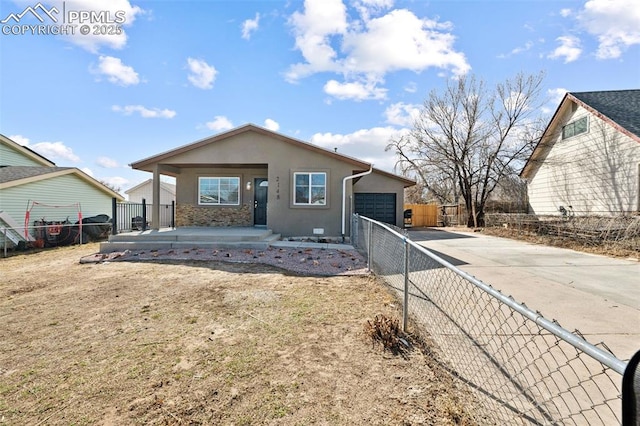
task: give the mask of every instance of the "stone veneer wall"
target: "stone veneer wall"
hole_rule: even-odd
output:
[[[243,205],[239,208],[219,207],[205,207],[182,203],[176,205],[176,227],[187,226],[222,227],[235,226],[253,226],[251,211],[247,205]]]

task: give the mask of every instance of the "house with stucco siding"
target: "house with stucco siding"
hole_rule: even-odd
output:
[[[248,124],[133,163],[132,168],[153,173],[154,199],[159,199],[161,175],[176,177],[176,223],[177,227],[194,226],[264,226],[283,236],[307,236],[320,235],[333,237],[348,234],[350,214],[357,212],[401,227],[403,222],[404,188],[416,184],[412,180],[373,168],[371,164],[252,124]],[[152,227],[157,228],[159,224],[152,222]]]
[[[615,91],[580,92],[566,94],[552,118],[521,174],[527,182],[529,209],[530,213],[541,215],[557,215],[563,210],[578,215],[610,215],[639,213],[640,209],[640,90],[621,90]]]

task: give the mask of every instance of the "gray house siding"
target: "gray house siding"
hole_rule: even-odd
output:
[[[251,125],[247,125],[230,131],[132,164],[133,169],[163,172],[176,178],[176,226],[250,226],[254,224],[254,214],[255,178],[268,178],[268,187],[266,227],[284,236],[305,236],[320,235],[333,237],[342,235],[343,189],[343,178],[370,170],[370,164]],[[397,220],[402,221],[403,187],[413,185],[412,181],[386,173],[377,174],[372,174],[356,180],[347,180],[345,195],[345,235],[349,232],[348,215],[352,212],[353,192],[355,187],[374,192],[388,191],[397,194]],[[198,204],[198,180],[202,177],[239,177],[239,205],[203,206]],[[295,173],[323,173],[326,177],[325,204],[295,204]]]
[[[324,228],[324,235],[337,236],[341,233],[340,219],[342,208],[342,178],[354,174],[352,165],[337,161],[320,153],[296,147],[288,143],[271,139],[259,134],[246,133],[229,139],[217,142],[206,149],[179,155],[164,164],[183,164],[196,161],[203,163],[211,162],[211,167],[185,168],[177,177],[176,199],[178,218],[178,225],[187,223],[181,221],[180,217],[186,205],[197,209],[198,177],[221,177],[225,176],[240,177],[240,206],[216,206],[199,207],[203,209],[225,211],[234,210],[243,215],[250,214],[245,220],[234,224],[248,226],[253,225],[253,214],[254,190],[246,190],[246,182],[258,177],[268,177],[267,227],[276,230],[284,236],[312,236],[314,229]],[[300,206],[293,203],[293,177],[295,172],[327,172],[326,205],[320,206]]]
[[[400,181],[388,178],[375,171],[374,172],[359,179],[354,185],[354,193],[365,194],[395,194],[395,225],[399,227],[403,227],[404,199],[404,184]]]

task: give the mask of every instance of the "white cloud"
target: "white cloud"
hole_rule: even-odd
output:
[[[451,33],[451,23],[417,17],[413,12],[405,9],[395,9],[385,13],[394,3],[389,0],[360,0],[352,3],[360,17],[350,19],[345,4],[340,0],[307,0],[304,4],[304,12],[294,12],[289,21],[295,37],[295,45],[305,60],[290,66],[285,76],[289,82],[295,82],[312,74],[324,72],[338,73],[344,76],[344,83],[333,80],[325,85],[325,91],[342,99],[379,99],[383,96],[379,90],[363,92],[363,81],[383,81],[385,74],[400,70],[410,70],[418,73],[431,67],[449,71],[455,75],[463,75],[469,71],[470,67],[464,54],[453,49],[455,38]]]
[[[243,22],[242,27],[242,38],[248,40],[250,39],[252,33],[256,31],[259,27],[259,21],[260,17],[259,13],[256,13],[255,19],[248,19]]]
[[[385,99],[386,97],[387,89],[378,87],[375,81],[355,82],[349,82],[341,83],[335,80],[329,80],[324,86],[324,92],[338,99],[351,99],[357,101],[376,99]]]
[[[119,166],[118,162],[115,160],[108,157],[103,156],[96,158],[96,164],[101,167],[106,168],[118,168]]]
[[[577,60],[580,56],[582,52],[581,44],[579,39],[574,36],[569,35],[567,36],[561,36],[556,39],[560,44],[548,57],[552,59],[557,59],[564,58],[564,63],[569,63]]]
[[[421,106],[417,104],[406,104],[402,102],[389,105],[384,112],[386,118],[386,122],[393,125],[408,127],[412,127],[415,120],[420,116]]]
[[[215,116],[213,121],[207,122],[205,125],[208,129],[217,131],[221,131],[228,130],[234,127],[231,121],[227,117],[223,116]]]
[[[214,66],[207,64],[204,60],[196,59],[189,57],[187,61],[189,71],[188,80],[196,87],[202,89],[211,89],[217,73],[217,71]]]
[[[94,175],[93,171],[89,168],[88,167],[84,167],[80,169],[80,170],[86,174],[92,177],[94,177]]]
[[[75,163],[79,162],[80,158],[74,154],[72,149],[62,143],[64,142],[42,142],[31,145],[29,145],[29,148],[37,152],[47,158],[56,159],[66,160]]]
[[[74,34],[62,37],[70,42],[92,53],[98,53],[100,48],[121,49],[126,46],[128,38],[126,28],[132,26],[138,16],[145,14],[144,10],[137,6],[133,6],[129,0],[51,0],[46,2],[48,6],[56,7],[60,13],[57,18],[62,19],[62,10],[66,11],[67,24],[77,25]],[[119,33],[93,35],[93,31],[86,35],[81,34],[78,27],[84,23],[93,28],[93,24],[99,24],[98,19],[108,25],[107,21],[118,21],[115,25],[120,25]],[[80,14],[76,15],[72,12],[84,12],[93,13],[94,18],[86,17],[84,21],[80,21]]]
[[[30,143],[30,139],[21,135],[12,135],[8,137],[15,142],[34,151],[48,159],[60,159],[69,161],[75,163],[79,162],[80,158],[74,154],[72,149],[68,147],[62,142],[59,141],[55,142],[41,142],[33,144]]]
[[[312,136],[311,142],[319,146],[332,150],[338,147],[338,153],[344,154],[374,164],[374,167],[382,170],[393,172],[396,161],[395,155],[391,152],[386,152],[385,149],[391,139],[397,137],[409,131],[408,129],[399,129],[392,127],[376,127],[369,129],[362,129],[349,134],[316,133]]]
[[[590,0],[585,3],[584,8],[578,13],[578,20],[585,30],[598,39],[599,46],[595,56],[599,59],[607,59],[618,58],[629,46],[640,44],[640,7],[638,7],[637,0]]]
[[[272,119],[266,119],[265,122],[264,127],[275,132],[279,130],[280,126],[279,123]]]
[[[417,92],[417,83],[413,82],[409,82],[405,85],[404,90],[409,93],[413,93]]]
[[[28,138],[21,135],[12,135],[8,138],[21,145],[24,146],[28,146],[30,141]]]
[[[109,82],[123,86],[135,85],[139,83],[140,81],[138,74],[131,66],[124,65],[121,60],[121,59],[109,56],[99,56],[99,63],[97,68],[92,68],[91,70],[94,74],[106,76]]]
[[[119,188],[121,189],[125,187],[130,183],[129,179],[123,177],[117,176],[110,176],[112,177],[108,177],[96,178],[101,182],[103,182],[109,185],[114,188]]]
[[[340,71],[340,66],[334,62],[337,54],[331,45],[331,36],[345,34],[348,29],[346,8],[341,0],[306,0],[304,13],[294,12],[288,21],[293,28],[296,48],[300,51],[307,63],[293,64],[287,74],[287,80],[294,81],[317,72],[328,71]]]
[[[553,89],[548,89],[547,93],[549,97],[551,102],[557,106],[561,102],[568,90],[564,88],[555,88]]]
[[[567,8],[564,8],[560,10],[560,15],[563,17],[567,17],[571,16],[573,12],[571,9]]]
[[[176,112],[174,110],[154,108],[150,109],[145,107],[141,105],[127,105],[125,106],[113,105],[111,109],[115,112],[119,112],[125,115],[131,115],[134,113],[138,113],[141,117],[146,118],[161,118],[170,119],[176,116]]]

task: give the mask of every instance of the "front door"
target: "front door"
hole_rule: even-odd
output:
[[[254,178],[254,225],[267,225],[267,210],[268,188],[268,182],[267,178]]]

